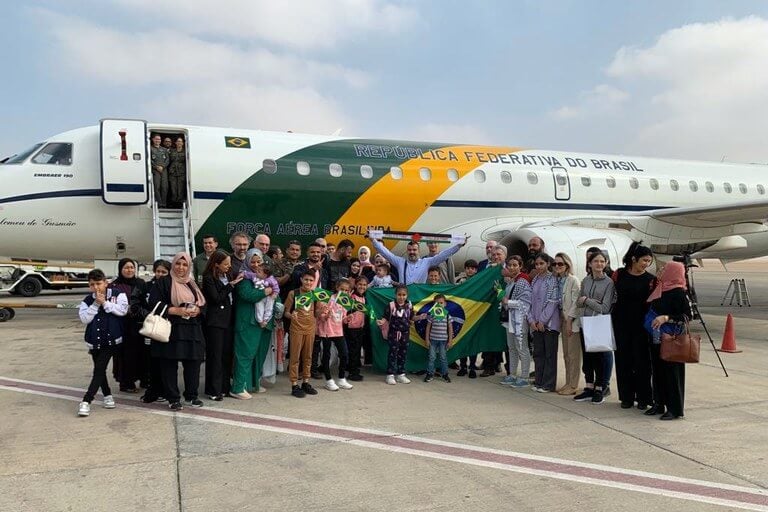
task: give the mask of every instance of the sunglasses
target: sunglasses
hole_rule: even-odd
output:
[[[566,263],[562,262],[556,262],[555,261],[554,266],[560,267],[564,267],[567,266]]]

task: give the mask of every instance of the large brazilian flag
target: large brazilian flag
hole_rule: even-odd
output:
[[[414,307],[416,315],[429,312],[434,304],[434,296],[439,293],[446,296],[448,313],[453,319],[452,323],[454,335],[452,344],[448,347],[447,358],[449,362],[462,357],[485,351],[502,351],[506,349],[506,336],[504,328],[500,325],[498,286],[503,284],[500,267],[491,267],[477,274],[460,285],[438,285],[416,284],[408,286],[409,298]],[[411,328],[406,367],[406,371],[418,371],[426,368],[428,354],[428,343],[425,339],[427,320],[417,320]],[[369,288],[365,298],[376,318],[382,318],[385,311],[394,297],[394,288]],[[374,320],[371,320],[371,330],[374,368],[380,371],[386,371],[389,348]]]

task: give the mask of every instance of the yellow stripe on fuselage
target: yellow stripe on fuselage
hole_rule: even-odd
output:
[[[393,230],[408,231],[432,204],[449,189],[453,182],[448,179],[448,169],[456,169],[460,180],[469,172],[485,164],[476,155],[491,153],[497,154],[517,152],[523,148],[460,145],[445,147],[424,153],[422,157],[411,159],[400,165],[404,176],[399,180],[394,179],[390,173],[368,188],[337,221],[337,225],[384,225]],[[348,237],[341,235],[329,235],[328,240],[335,243],[344,238],[350,238],[358,246],[365,243],[365,239],[358,237]],[[421,179],[419,173],[421,168],[428,168],[431,172],[431,178],[425,181]],[[455,160],[446,158],[451,154],[455,156]],[[438,155],[446,160],[431,157]],[[387,245],[395,245],[395,241]]]

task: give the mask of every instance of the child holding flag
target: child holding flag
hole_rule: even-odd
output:
[[[322,367],[326,381],[325,388],[332,392],[340,389],[353,389],[352,385],[347,382],[345,374],[348,358],[347,345],[343,335],[343,327],[347,312],[345,306],[351,306],[351,300],[348,295],[350,286],[349,280],[341,277],[336,284],[336,293],[331,296],[327,303],[320,303],[318,307],[318,318],[317,325],[319,338],[322,343]],[[330,353],[332,344],[336,346],[339,359],[339,378],[337,383],[333,380],[330,370]]]
[[[393,385],[397,383],[407,384],[411,382],[405,375],[405,363],[409,341],[410,326],[414,321],[414,312],[412,304],[408,300],[408,288],[403,284],[399,284],[395,289],[395,300],[390,302],[384,314],[384,318],[377,320],[377,325],[383,328],[388,324],[387,334],[386,336],[389,348],[386,384]]]
[[[448,372],[446,353],[447,347],[453,342],[453,335],[452,318],[448,313],[446,297],[442,294],[437,294],[434,299],[434,303],[428,314],[428,323],[426,329],[425,338],[429,344],[429,351],[427,373],[423,382],[429,382],[433,380],[435,367],[436,352],[439,352],[440,360],[441,373],[445,382],[451,382]]]
[[[309,383],[311,371],[312,354],[316,327],[315,310],[315,301],[313,290],[316,280],[316,276],[314,270],[305,270],[300,276],[300,288],[290,291],[286,299],[284,316],[291,320],[289,333],[290,347],[289,376],[292,387],[292,396],[303,399],[307,394],[316,396],[317,392]],[[302,362],[303,383],[299,387],[298,380],[298,371],[300,358]]]
[[[366,334],[365,325],[366,316],[365,309],[366,300],[365,295],[369,281],[363,276],[359,276],[355,282],[354,290],[351,295],[351,298],[355,307],[345,318],[344,335],[347,345],[349,355],[347,368],[348,372],[348,380],[355,381],[362,381],[364,376],[360,374],[361,360],[361,352]]]

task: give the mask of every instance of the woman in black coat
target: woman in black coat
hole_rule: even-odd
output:
[[[120,392],[137,393],[136,381],[140,381],[140,387],[147,387],[143,354],[144,348],[144,338],[139,333],[143,319],[134,309],[130,309],[128,314],[123,318],[123,342],[118,346],[113,363],[113,373],[115,378],[119,383]],[[140,294],[146,294],[147,284],[143,279],[136,277],[137,265],[133,259],[123,258],[118,263],[118,277],[112,281],[111,285],[127,295],[128,299],[135,293]]]
[[[159,359],[164,396],[169,402],[169,407],[173,410],[179,410],[183,408],[177,381],[178,362],[182,362],[185,388],[184,396],[187,406],[200,407],[204,405],[198,396],[200,366],[205,357],[205,341],[203,333],[202,321],[205,304],[204,296],[192,277],[192,259],[188,253],[182,252],[173,257],[171,275],[157,280],[151,290],[148,304],[154,308],[156,304],[160,304],[157,313],[167,306],[165,315],[171,323],[170,339],[168,343],[152,341],[152,357]]]
[[[660,420],[672,420],[684,417],[685,363],[666,362],[660,358],[660,345],[651,344],[653,376],[654,406],[645,412],[646,415],[662,414]],[[688,322],[692,316],[689,302],[686,294],[685,271],[683,264],[676,262],[667,263],[658,279],[659,283],[649,298],[651,308],[657,316],[653,319],[652,327],[657,330],[665,323],[681,323]]]
[[[205,393],[211,400],[220,401],[229,393],[231,384],[234,339],[232,327],[233,313],[233,294],[234,288],[243,278],[242,274],[230,282],[227,276],[231,268],[231,260],[229,255],[222,251],[216,251],[209,258],[208,263],[203,273],[202,288],[207,307],[204,323],[205,328],[206,350]]]

